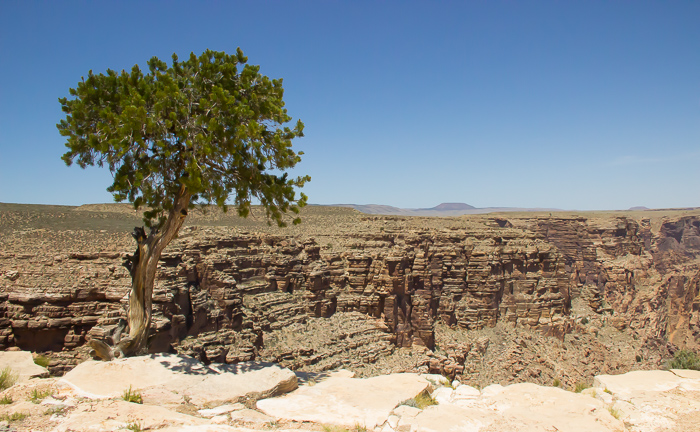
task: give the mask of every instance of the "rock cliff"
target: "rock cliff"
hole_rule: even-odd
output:
[[[162,256],[154,298],[154,316],[150,349],[154,352],[174,350],[208,362],[234,363],[252,360],[273,360],[295,369],[326,370],[342,366],[372,374],[372,368],[404,369],[499,381],[546,381],[559,376],[572,382],[603,372],[655,367],[677,347],[697,348],[700,305],[700,212],[574,214],[514,214],[449,218],[409,218],[361,215],[350,210],[307,209],[305,226],[284,231],[247,221],[243,227],[237,220],[216,214],[194,219]],[[16,212],[5,212],[5,228],[0,236],[0,349],[14,346],[31,351],[50,352],[52,373],[69,371],[86,354],[85,341],[92,337],[109,338],[123,329],[130,280],[120,258],[133,248],[129,238],[118,230],[77,230],[52,222],[91,214],[70,209],[53,216],[19,217]],[[402,358],[393,367],[382,363],[386,358]]]

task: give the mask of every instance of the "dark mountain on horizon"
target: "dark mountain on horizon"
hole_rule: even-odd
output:
[[[559,209],[545,208],[525,208],[503,207],[495,207],[479,208],[463,203],[443,203],[435,207],[419,209],[404,209],[386,205],[370,204],[363,205],[351,204],[333,204],[331,206],[352,208],[366,214],[409,216],[458,216],[470,214],[481,214],[497,212],[520,212],[543,211],[555,211]]]
[[[473,210],[477,208],[465,203],[442,203],[437,206],[432,208],[424,209],[420,209],[423,210],[449,211]]]

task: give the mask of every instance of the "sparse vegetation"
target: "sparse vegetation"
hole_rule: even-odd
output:
[[[49,358],[43,355],[39,355],[34,358],[34,363],[45,368],[49,366],[50,360]]]
[[[264,424],[265,428],[270,429],[278,429],[279,427],[279,422],[275,420],[273,420]]]
[[[619,420],[621,416],[621,415],[620,411],[615,408],[611,406],[607,408],[610,413],[614,418]]]
[[[37,404],[47,397],[51,396],[53,394],[53,390],[51,389],[44,389],[42,390],[34,388],[30,394],[29,399],[31,402]]]
[[[332,425],[323,425],[322,428],[323,432],[367,432],[367,427],[357,424],[350,429],[342,426]]]
[[[18,421],[22,420],[29,416],[27,413],[17,412],[10,414],[5,414],[1,416],[0,417],[0,421],[5,421],[9,422]]]
[[[635,357],[637,363],[641,363],[642,362],[642,358],[641,355],[637,354]]]
[[[558,379],[554,379],[552,383],[552,386],[555,387],[561,387],[561,381]]]
[[[574,391],[575,393],[579,393],[586,389],[590,387],[591,386],[583,382],[579,382],[575,384]]]
[[[680,350],[675,353],[674,357],[668,364],[668,369],[681,369],[700,370],[700,358],[695,352],[688,350]]]
[[[134,432],[140,432],[143,430],[139,422],[131,422],[126,425],[126,429],[130,430]]]
[[[398,404],[400,405],[404,405],[420,409],[424,409],[429,406],[438,404],[436,400],[430,396],[427,392],[423,392],[418,395],[414,398],[408,399]]]
[[[16,383],[18,378],[18,374],[9,367],[4,367],[0,372],[0,391],[4,390],[12,386]]]
[[[582,325],[585,325],[589,323],[589,321],[588,317],[583,317],[580,322],[581,322]]]
[[[58,415],[62,415],[66,413],[67,407],[63,405],[59,405],[50,408],[45,411],[45,415],[54,415],[54,414]]]
[[[454,390],[457,387],[454,385],[454,381],[452,380],[447,376],[445,376],[443,375],[447,382],[446,383],[444,386]]]
[[[606,393],[612,395],[612,393],[609,389],[605,388],[604,391]]]
[[[131,386],[126,390],[125,390],[122,396],[122,399],[128,402],[141,404],[143,403],[142,396],[139,392],[132,390],[132,386]]]
[[[6,395],[1,398],[0,399],[0,405],[8,405],[13,403],[13,399],[8,395]]]

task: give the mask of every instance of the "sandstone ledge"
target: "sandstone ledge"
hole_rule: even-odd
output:
[[[626,374],[597,376],[593,387],[579,393],[527,383],[504,386],[496,384],[479,389],[455,382],[450,384],[440,375],[394,374],[361,379],[346,371],[294,375],[291,371],[273,364],[205,365],[184,355],[162,354],[104,362],[85,362],[61,379],[32,378],[0,393],[0,398],[12,399],[11,404],[0,405],[0,417],[22,412],[28,416],[9,425],[16,430],[53,431],[109,431],[138,426],[143,430],[232,432],[281,431],[352,430],[360,426],[369,431],[393,432],[470,431],[635,431],[693,431],[700,419],[700,372],[683,370],[630,372]],[[410,406],[411,399],[429,392],[437,404],[421,409]],[[143,396],[143,404],[125,402],[121,396],[128,387]]]

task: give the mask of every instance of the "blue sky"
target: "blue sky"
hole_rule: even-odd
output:
[[[304,189],[311,203],[385,204],[409,208],[431,207],[443,202],[463,202],[476,206],[552,207],[566,209],[622,209],[640,205],[655,208],[700,206],[700,2],[690,1],[474,1],[444,2],[410,1],[253,1],[39,2],[2,0],[0,10],[0,202],[12,202],[74,205],[113,201],[106,188],[112,181],[107,169],[66,167],[60,159],[66,147],[55,126],[62,117],[59,101],[89,70],[128,69],[155,56],[168,61],[174,51],[181,57],[208,49],[232,52],[240,46],[252,64],[259,64],[264,75],[284,79],[285,99],[290,116],[305,122],[305,136],[294,143],[305,155],[294,172],[313,177]]]

